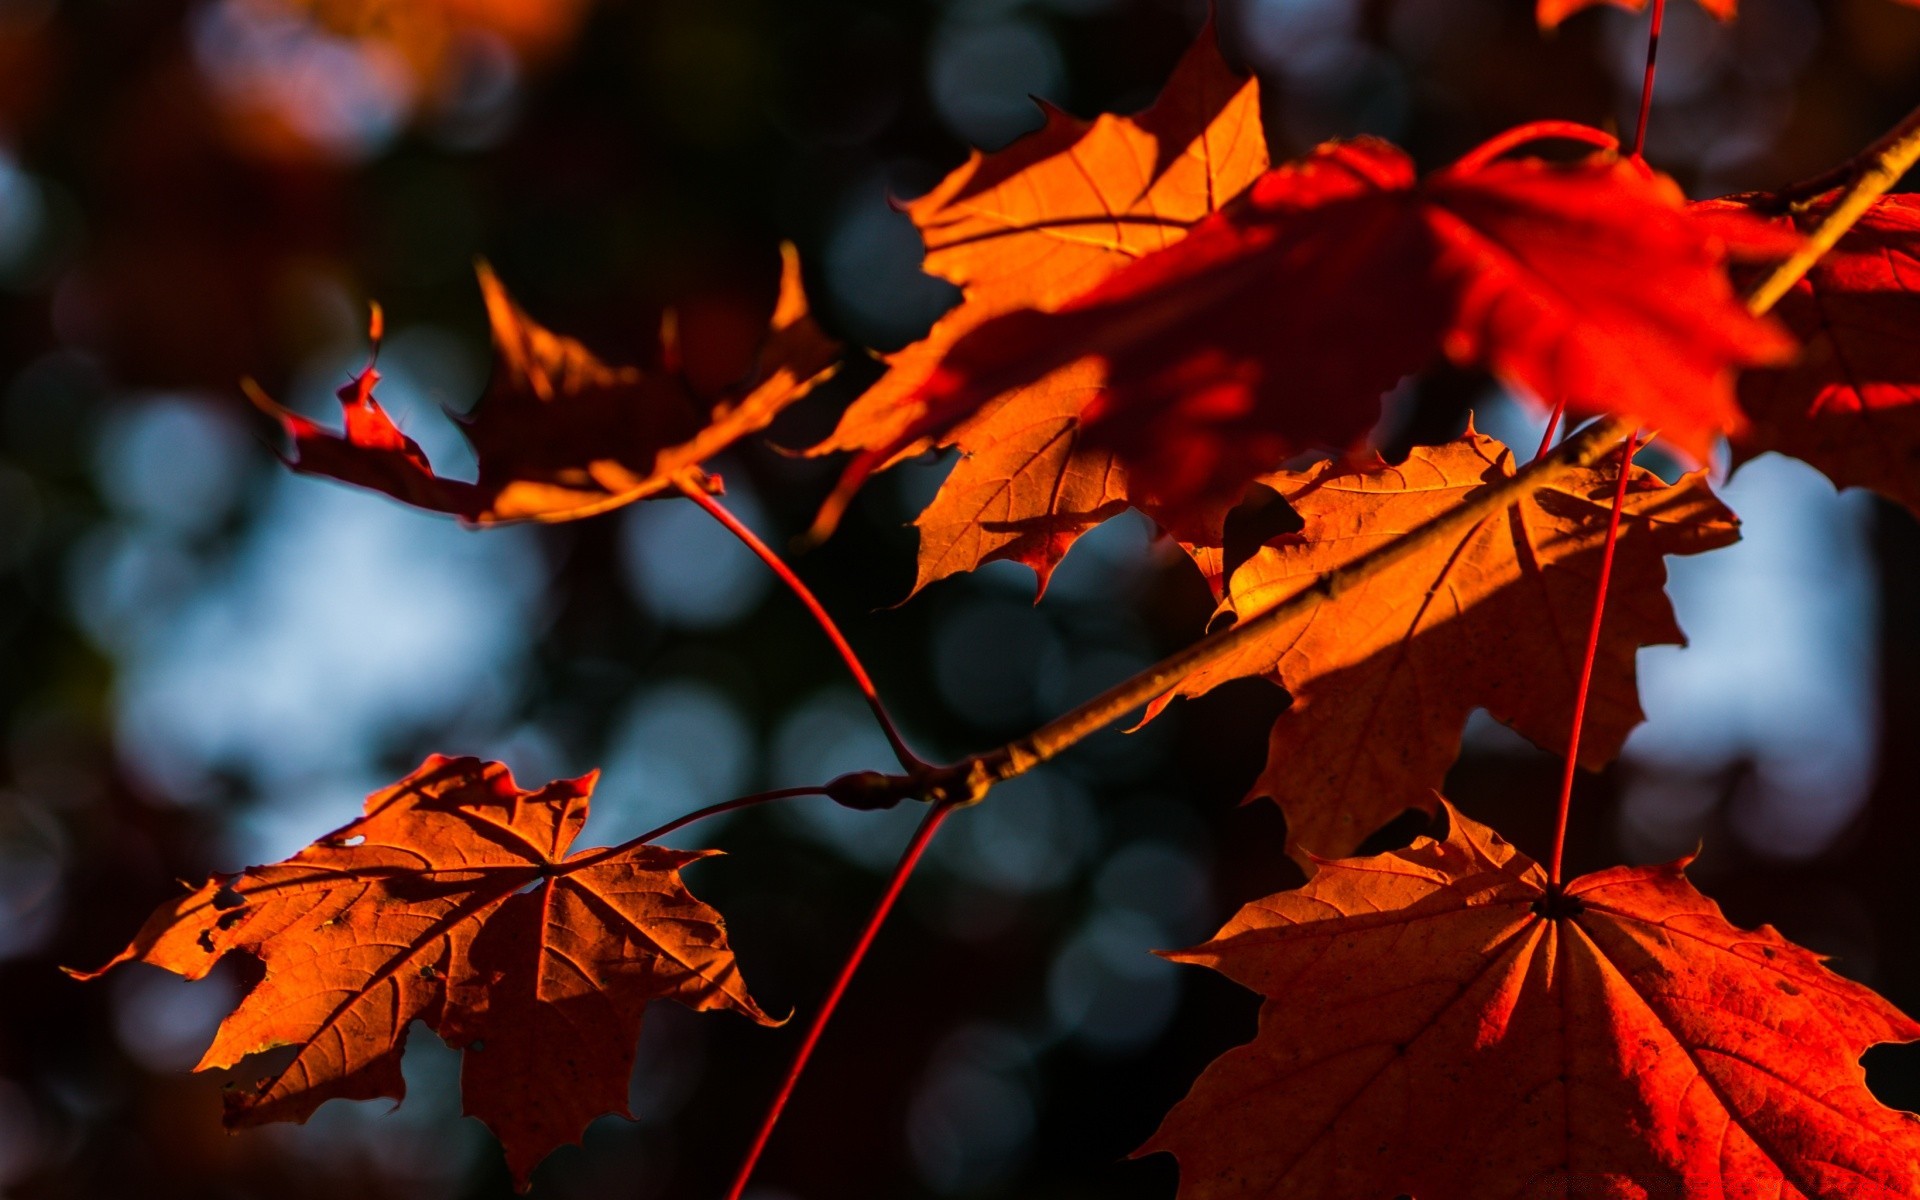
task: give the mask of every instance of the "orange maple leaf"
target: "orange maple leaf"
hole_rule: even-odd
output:
[[[1280,803],[1297,853],[1344,855],[1408,807],[1428,807],[1455,757],[1467,718],[1480,707],[1535,742],[1561,751],[1566,743],[1616,477],[1611,465],[1585,470],[1476,525],[1463,539],[1434,547],[1272,629],[1243,650],[1185,679],[1172,696],[1197,695],[1231,679],[1266,674],[1289,690],[1294,703],[1273,725],[1267,764],[1251,793]],[[1220,612],[1243,620],[1311,587],[1320,575],[1395,539],[1515,472],[1512,454],[1502,443],[1472,431],[1443,446],[1416,448],[1404,463],[1357,470],[1332,462],[1262,477],[1302,518],[1303,528],[1263,546],[1232,573]],[[1583,732],[1580,762],[1593,770],[1610,761],[1643,715],[1638,699],[1634,653],[1642,645],[1684,642],[1664,590],[1664,555],[1699,553],[1736,541],[1737,523],[1696,472],[1671,487],[1636,467],[1623,512],[1608,607]]]
[[[717,397],[700,395],[677,371],[648,372],[605,364],[577,341],[552,333],[525,316],[484,264],[479,273],[494,341],[495,365],[488,391],[470,414],[455,418],[476,453],[480,473],[473,484],[436,475],[420,447],[397,428],[372,395],[379,374],[370,366],[340,390],[345,435],[335,435],[248,387],[254,402],[279,421],[294,444],[288,462],[295,470],[376,489],[413,505],[455,515],[475,526],[518,520],[558,521],[579,518],[673,491],[675,476],[689,475],[717,490],[718,483],[698,471],[702,462],[763,427],[834,371],[839,347],[822,333],[809,315],[796,251],[784,245],[781,290],[754,374]],[[674,324],[668,319],[661,330],[671,364]]]
[[[1740,427],[1731,384],[1735,367],[1782,361],[1794,347],[1782,329],[1745,312],[1722,269],[1729,256],[1783,253],[1799,239],[1735,214],[1691,212],[1676,184],[1639,163],[1604,151],[1570,163],[1501,156],[1547,135],[1609,142],[1599,131],[1554,122],[1514,130],[1420,181],[1404,153],[1374,138],[1327,144],[1299,162],[1269,171],[1238,200],[1166,249],[1142,258],[1066,304],[1002,314],[959,339],[922,390],[913,437],[951,427],[1010,389],[1087,359],[1104,366],[1108,386],[1086,416],[1088,444],[1112,448],[1134,482],[1172,510],[1233,502],[1251,478],[1303,450],[1353,451],[1379,419],[1381,393],[1442,354],[1459,365],[1486,367],[1528,394],[1579,413],[1621,412],[1658,429],[1683,452],[1704,459],[1716,434]]]
[[[1737,394],[1748,425],[1732,442],[1738,462],[1771,450],[1797,457],[1822,470],[1838,487],[1868,486],[1920,515],[1920,196],[1898,195],[1882,197],[1772,310],[1804,344],[1803,354],[1789,366],[1743,374]],[[1809,233],[1827,213],[1837,194],[1773,219],[1781,227]],[[1749,201],[1766,206],[1765,196],[1709,202],[1704,208],[1745,211]]]
[[[1169,957],[1214,968],[1267,997],[1256,1039],[1213,1062],[1141,1152],[1170,1151],[1181,1161],[1180,1200],[1390,1200],[1486,1200],[1493,1197],[1724,1197],[1728,1200],[1902,1200],[1920,1193],[1920,1118],[1881,1105],[1867,1089],[1859,1058],[1872,1044],[1920,1040],[1920,1024],[1769,928],[1738,930],[1682,876],[1684,864],[1606,869],[1554,890],[1539,866],[1448,804],[1448,835],[1375,857],[1322,862],[1307,886],[1247,904],[1210,943]]]
[[[403,1098],[400,1062],[409,1023],[418,1019],[463,1053],[463,1108],[493,1129],[523,1190],[536,1163],[606,1112],[625,1114],[641,1014],[650,1000],[668,998],[700,1010],[727,1008],[771,1025],[741,981],[720,915],[687,892],[678,871],[713,851],[685,852],[647,845],[566,853],[587,815],[594,775],[523,792],[502,764],[434,755],[408,777],[368,798],[365,815],[280,863],[220,876],[159,908],[124,951],[86,979],[127,961],[149,962],[192,980],[202,978],[227,952],[240,951],[264,964],[264,975],[222,1024],[197,1069],[224,1068],[275,1047],[294,1047],[293,1056],[258,1082],[227,1092],[225,1120],[231,1128],[305,1119],[326,1099]]]
[[[1172,243],[1254,180],[1268,165],[1257,82],[1232,70],[1221,56],[1209,21],[1152,106],[1130,118],[1108,114],[1088,123],[1046,105],[1046,126],[991,155],[977,152],[926,195],[905,206],[926,242],[925,269],[962,287],[963,302],[937,322],[926,338],[887,358],[889,371],[847,410],[834,434],[811,452],[861,451],[815,528],[824,535],[867,473],[934,445],[958,447],[961,455],[929,508],[916,521],[920,542],[916,588],[992,560],[1009,559],[1033,568],[1043,591],[1051,572],[1080,535],[1130,506],[1149,507],[1107,450],[1087,447],[1081,435],[1081,413],[1100,393],[1104,373],[1093,363],[1073,365],[1013,389],[993,404],[926,439],[909,432],[925,411],[917,397],[953,342],[989,318],[1014,309],[1057,305],[1089,289],[1121,267]]]

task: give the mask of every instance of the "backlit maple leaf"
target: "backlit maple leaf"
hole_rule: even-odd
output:
[[[1920,1118],[1881,1105],[1867,1089],[1859,1056],[1876,1043],[1920,1040],[1920,1025],[1770,928],[1738,930],[1683,877],[1683,864],[1614,868],[1574,880],[1557,896],[1543,871],[1487,828],[1447,806],[1448,835],[1375,857],[1322,862],[1307,886],[1248,903],[1209,944],[1170,957],[1211,967],[1265,996],[1258,1037],[1212,1063],[1141,1152],[1171,1151],[1181,1162],[1180,1200],[1496,1200],[1578,1196],[1598,1200],[1706,1197],[1745,1200],[1907,1200],[1920,1193]]]
[[[1883,196],[1772,310],[1804,344],[1803,354],[1789,366],[1743,374],[1737,394],[1748,425],[1733,441],[1738,461],[1772,450],[1791,455],[1818,467],[1838,486],[1865,486],[1920,512],[1920,196]],[[1772,218],[1782,227],[1808,233],[1820,222],[1836,197],[1828,196],[1790,215]],[[1705,207],[1721,210],[1745,208],[1739,201],[1717,201]]]
[[[1468,717],[1478,707],[1556,753],[1566,746],[1617,470],[1609,464],[1584,471],[1483,521],[1460,540],[1438,545],[1277,626],[1237,653],[1184,680],[1173,696],[1197,695],[1231,679],[1264,673],[1290,690],[1294,704],[1273,724],[1267,765],[1251,793],[1280,803],[1298,853],[1343,855],[1408,807],[1427,807],[1455,758]],[[1380,463],[1358,470],[1332,462],[1262,477],[1304,521],[1302,529],[1262,547],[1233,573],[1221,611],[1244,620],[1312,586],[1319,576],[1385,544],[1515,473],[1512,454],[1502,443],[1472,431],[1445,446],[1416,448],[1398,467]],[[1634,655],[1640,646],[1684,642],[1665,592],[1664,555],[1705,552],[1736,540],[1737,524],[1696,473],[1669,487],[1637,467],[1627,493],[1602,637],[1584,726],[1580,762],[1594,770],[1611,760],[1642,717]]]
[[[1722,270],[1729,255],[1783,253],[1798,239],[1735,214],[1691,212],[1673,181],[1606,151],[1567,164],[1501,154],[1547,134],[1603,140],[1598,132],[1558,124],[1517,129],[1420,181],[1404,153],[1374,138],[1327,144],[1302,161],[1271,170],[1238,200],[1166,249],[1138,260],[1066,304],[1007,312],[958,340],[920,393],[925,412],[907,432],[918,438],[952,427],[1009,390],[1088,360],[1104,367],[1108,387],[1087,415],[1087,442],[1113,449],[1133,481],[1170,509],[1233,502],[1252,478],[1304,450],[1354,451],[1379,419],[1381,393],[1443,354],[1458,365],[1487,367],[1523,392],[1580,413],[1620,412],[1659,430],[1682,451],[1703,459],[1716,435],[1742,423],[1732,392],[1734,368],[1784,360],[1794,346],[1781,329],[1746,312]]]
[[[1108,114],[1088,123],[1046,106],[1046,126],[991,155],[977,152],[929,193],[905,207],[926,241],[925,269],[962,287],[963,300],[922,340],[887,358],[889,372],[850,407],[832,436],[813,452],[862,451],[817,527],[824,532],[867,473],[933,445],[958,447],[961,456],[931,505],[915,522],[921,537],[916,587],[999,558],[1023,563],[1036,571],[1041,588],[1078,536],[1131,505],[1149,506],[1108,451],[1085,445],[1080,415],[1099,394],[1104,374],[1094,363],[1077,364],[1011,389],[994,404],[924,438],[911,431],[925,412],[918,396],[952,343],[992,316],[1022,307],[1056,305],[1098,284],[1114,270],[1181,239],[1190,227],[1246,187],[1268,166],[1257,82],[1235,72],[1223,61],[1210,23],[1179,63],[1154,105],[1130,118]]]
[[[819,330],[808,313],[796,251],[786,245],[779,298],[752,377],[716,397],[701,395],[676,371],[607,366],[577,341],[550,332],[525,316],[486,267],[479,272],[494,340],[495,364],[488,391],[470,414],[456,419],[479,459],[478,480],[471,483],[437,476],[419,446],[397,428],[373,396],[378,374],[371,366],[339,391],[346,428],[339,436],[250,389],[254,402],[278,420],[293,442],[292,468],[379,490],[408,503],[483,525],[518,520],[563,521],[593,514],[672,491],[677,474],[701,478],[699,464],[763,427],[833,371],[839,348]],[[670,340],[674,325],[667,322],[662,336]]]
[[[603,1113],[626,1113],[641,1012],[652,999],[673,999],[696,1009],[729,1009],[771,1025],[741,981],[720,916],[686,891],[679,869],[713,852],[685,852],[646,845],[567,852],[586,817],[594,775],[521,791],[502,764],[433,756],[407,778],[367,799],[365,815],[282,862],[216,878],[158,909],[126,950],[87,979],[125,961],[145,962],[199,980],[228,952],[242,952],[264,964],[264,975],[222,1024],[197,1069],[224,1068],[275,1047],[294,1047],[293,1056],[263,1079],[227,1093],[226,1121],[232,1128],[305,1119],[326,1099],[403,1098],[400,1061],[409,1023],[418,1019],[463,1053],[463,1108],[494,1130],[523,1189],[535,1164]]]

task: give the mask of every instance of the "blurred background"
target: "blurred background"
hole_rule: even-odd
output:
[[[283,857],[354,815],[363,796],[437,750],[505,759],[526,785],[605,766],[589,839],[617,841],[699,804],[887,763],[886,746],[798,606],[691,504],[654,502],[567,526],[473,533],[374,496],[283,472],[235,383],[246,374],[316,416],[363,358],[366,301],[387,307],[383,399],[444,470],[464,453],[440,407],[466,408],[483,388],[488,356],[472,261],[486,255],[531,313],[616,361],[646,362],[661,306],[673,302],[720,380],[771,305],[781,237],[799,243],[822,318],[851,344],[893,349],[921,333],[954,293],[919,273],[916,233],[889,204],[1038,123],[1030,93],[1085,115],[1146,105],[1205,13],[1175,0],[0,0],[0,1196],[497,1198],[511,1193],[497,1148],[458,1112],[456,1057],[416,1029],[405,1106],[329,1104],[308,1126],[222,1133],[218,1076],[187,1073],[236,994],[232,975],[190,985],[144,967],[81,986],[54,969],[103,961],[180,879]],[[1182,706],[1136,735],[1107,734],[950,822],[830,1033],[761,1169],[757,1197],[1171,1197],[1171,1160],[1124,1161],[1207,1061],[1253,1033],[1254,996],[1146,952],[1201,940],[1241,902],[1294,882],[1277,809],[1240,806],[1283,694],[1254,680]],[[1694,647],[1642,652],[1648,723],[1606,775],[1582,780],[1570,855],[1579,869],[1704,850],[1693,874],[1744,925],[1767,921],[1920,1012],[1920,918],[1909,859],[1920,840],[1920,529],[1906,513],[1767,458],[1725,488],[1748,533],[1736,549],[1673,564],[1673,594]],[[1075,548],[1042,605],[1018,567],[943,582],[897,609],[912,579],[912,517],[942,472],[916,464],[870,485],[836,539],[798,564],[850,631],[920,748],[956,755],[1014,736],[1197,635],[1211,605],[1201,581],[1138,520],[1117,520]],[[1629,120],[1646,19],[1608,8],[1539,36],[1527,0],[1220,0],[1230,54],[1261,74],[1276,157],[1362,130],[1395,138],[1432,166],[1525,119]],[[1882,0],[1749,0],[1728,27],[1675,0],[1649,154],[1701,196],[1800,178],[1851,154],[1920,98],[1920,13]],[[812,1011],[917,813],[859,814],[805,799],[702,825],[680,839],[730,852],[691,871],[693,889],[726,911],[744,973],[769,1011]],[[717,1196],[800,1033],[655,1006],[633,1082],[635,1124],[607,1118],[539,1171],[545,1197]],[[1472,727],[1449,793],[1536,855],[1546,848],[1556,760],[1488,722]],[[756,446],[721,461],[737,511],[776,542],[804,527],[834,470]],[[1529,448],[1540,423],[1475,376],[1436,374],[1400,440],[1444,440],[1477,408],[1482,428]],[[808,444],[876,371],[859,362],[774,428],[775,441]],[[1883,1099],[1920,1108],[1920,1054],[1881,1049],[1868,1062]]]

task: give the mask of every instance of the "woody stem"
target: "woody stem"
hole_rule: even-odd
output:
[[[1856,181],[1862,172],[1887,160],[1901,142],[1920,129],[1920,107],[1910,112],[1894,127],[1858,154],[1837,166],[1801,181],[1776,190],[1768,197],[1783,209]]]
[[[923,776],[932,768],[909,748],[882,702],[870,676],[856,652],[816,596],[782,559],[720,502],[686,475],[674,476],[674,485],[716,520],[758,557],[799,600],[825,635],[840,657],[882,729],[900,765],[912,776]]]
[[[816,1014],[762,1121],[727,1194],[727,1200],[740,1200],[781,1116],[826,1027],[936,831],[956,805],[950,802],[936,802],[926,813],[896,865],[886,887]]]
[[[1558,812],[1549,872],[1549,883],[1557,885],[1562,881],[1562,862],[1584,718],[1589,698],[1591,680],[1599,646],[1624,501],[1631,475],[1633,455],[1638,445],[1639,434],[1630,433],[1622,448],[1616,485],[1602,555],[1587,643],[1578,683],[1558,802]]]
[[[1748,295],[1748,307],[1753,313],[1764,313],[1782,298],[1896,182],[1920,160],[1920,109],[1916,110],[1870,149],[1869,156],[1850,165],[1851,186],[1830,209],[1799,250],[1783,262]]]
[[[1528,464],[1515,474],[1472,492],[1456,507],[1343,566],[1319,576],[1313,583],[1276,604],[1159,662],[1020,739],[963,763],[968,799],[977,799],[995,784],[1025,772],[1161,696],[1193,673],[1222,661],[1310,609],[1332,601],[1378,573],[1433,546],[1463,537],[1476,525],[1540,489],[1562,482],[1599,461],[1633,429],[1626,420],[1608,417],[1570,437],[1547,456]]]

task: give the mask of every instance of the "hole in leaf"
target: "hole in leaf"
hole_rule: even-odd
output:
[[[1277,489],[1256,482],[1249,486],[1241,503],[1231,510],[1225,519],[1223,543],[1223,579],[1230,580],[1235,570],[1269,542],[1284,535],[1299,533],[1304,529],[1304,521]]]
[[[1865,1069],[1867,1086],[1876,1098],[1890,1107],[1910,1111],[1920,1110],[1920,1045],[1883,1043],[1868,1049],[1861,1061]]]
[[[1436,815],[1419,809],[1408,808],[1364,839],[1354,852],[1354,856],[1371,856],[1405,848],[1422,835],[1443,839],[1445,832],[1436,819]]]

